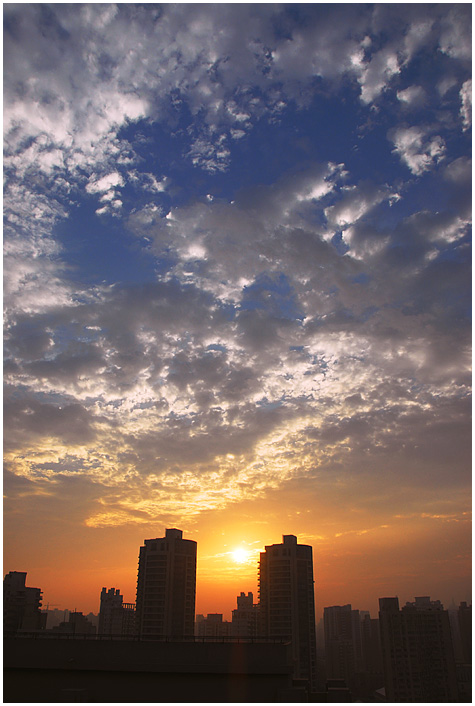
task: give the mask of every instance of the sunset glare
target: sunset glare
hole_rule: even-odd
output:
[[[258,553],[290,534],[313,549],[317,621],[326,606],[350,604],[376,617],[380,596],[399,596],[401,603],[427,594],[448,606],[471,597],[471,4],[5,3],[4,8],[4,385],[4,571],[28,572],[27,585],[42,588],[44,606],[98,613],[101,587],[118,587],[126,602],[135,603],[139,546],[175,527],[197,544],[196,613],[230,616],[240,592],[258,594]]]
[[[244,563],[248,561],[249,556],[248,552],[244,549],[240,548],[237,549],[232,552],[232,556],[235,562],[240,563]]]

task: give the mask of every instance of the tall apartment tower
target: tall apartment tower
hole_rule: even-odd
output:
[[[379,612],[384,676],[387,702],[398,702],[428,703],[437,702],[457,702],[458,698],[455,665],[448,613],[438,601],[430,601],[430,597],[419,597],[399,610],[399,602],[397,597],[379,599],[380,608]]]
[[[287,638],[291,639],[294,664],[294,678],[308,680],[311,692],[316,690],[316,638],[312,546],[298,544],[295,535],[283,535],[283,543],[264,547],[266,551],[260,554],[259,573],[259,617],[263,636],[271,638]]]
[[[197,545],[195,541],[183,539],[181,529],[166,529],[165,537],[147,540],[140,549],[138,571],[136,602],[136,612],[137,628],[140,635],[162,637],[185,637],[194,635],[195,600],[196,590],[196,565]]]

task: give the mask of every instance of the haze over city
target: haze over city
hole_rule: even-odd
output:
[[[4,4],[4,290],[6,351],[4,357],[4,571],[28,572],[28,585],[41,587],[47,605],[98,613],[101,586],[118,586],[126,601],[135,602],[138,552],[143,542],[177,526],[197,545],[196,613],[230,613],[240,592],[257,592],[258,553],[288,534],[313,547],[317,618],[328,605],[347,604],[376,613],[380,596],[399,596],[402,602],[429,595],[446,605],[470,600],[471,548],[471,278],[471,4],[11,4]]]

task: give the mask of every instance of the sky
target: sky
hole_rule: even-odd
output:
[[[4,571],[28,571],[27,585],[43,588],[44,605],[98,612],[101,587],[119,587],[126,602],[134,602],[139,545],[174,526],[198,543],[197,613],[231,612],[241,591],[257,593],[258,552],[290,533],[313,548],[317,615],[327,606],[347,604],[376,613],[378,597],[398,595],[403,602],[425,594],[446,604],[470,599],[471,487],[471,259],[470,244],[471,148],[471,4],[8,4],[4,4],[4,381]]]

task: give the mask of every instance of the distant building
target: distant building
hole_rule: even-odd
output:
[[[327,680],[344,680],[347,687],[353,688],[355,673],[362,670],[361,640],[359,611],[352,609],[351,605],[324,607],[325,658]]]
[[[183,539],[181,529],[167,529],[164,538],[145,540],[144,546],[140,547],[137,587],[136,612],[137,628],[140,635],[162,637],[166,636],[177,637],[194,636],[194,627],[196,584],[196,563],[197,545],[195,541]]]
[[[98,634],[132,635],[136,632],[135,615],[135,604],[131,603],[123,603],[123,597],[120,593],[120,589],[111,588],[108,590],[103,586],[101,593]]]
[[[231,632],[231,623],[228,621],[223,621],[223,614],[208,614],[206,618],[202,615],[198,616],[195,625],[195,635],[201,637],[228,637]]]
[[[82,612],[75,611],[69,613],[68,621],[63,621],[58,625],[52,628],[49,632],[65,634],[63,633],[78,635],[95,635],[97,631],[95,627]]]
[[[258,635],[258,604],[254,604],[253,592],[249,592],[247,595],[242,591],[237,598],[237,608],[232,611],[231,634],[235,636],[250,637],[254,637]]]
[[[355,697],[362,701],[369,701],[374,693],[384,685],[380,632],[378,619],[370,617],[369,613],[360,611],[360,625],[362,661],[362,673],[355,675],[355,682],[354,689]]]
[[[27,572],[18,572],[14,571],[8,573],[4,578],[3,613],[3,619],[4,633],[11,633],[19,631],[33,631],[45,629],[47,616],[41,612],[42,592],[40,588],[26,587],[26,580]]]
[[[47,608],[42,610],[42,613],[46,615],[46,629],[49,629],[58,625],[62,622],[66,621],[70,611],[67,609],[55,609],[53,610],[47,607]]]
[[[354,698],[358,700],[367,701],[375,690],[383,685],[381,649],[379,633],[379,621],[371,618],[368,612],[354,609],[349,605],[324,607],[325,659],[325,672],[328,680],[343,680],[350,689]]]
[[[291,640],[294,663],[294,677],[308,682],[311,691],[316,691],[316,648],[314,592],[312,546],[299,545],[295,535],[283,535],[283,544],[276,544],[265,547],[265,552],[260,553],[259,574],[259,619],[263,636],[271,638],[286,637]]]
[[[461,652],[462,662],[465,664],[472,664],[472,605],[468,606],[466,602],[461,602],[457,612],[458,624],[461,646]]]
[[[398,597],[379,598],[380,609],[379,613],[386,698],[388,702],[458,702],[455,664],[448,613],[444,610],[440,601],[431,601],[429,597],[417,597],[413,603],[408,603],[400,611]]]

